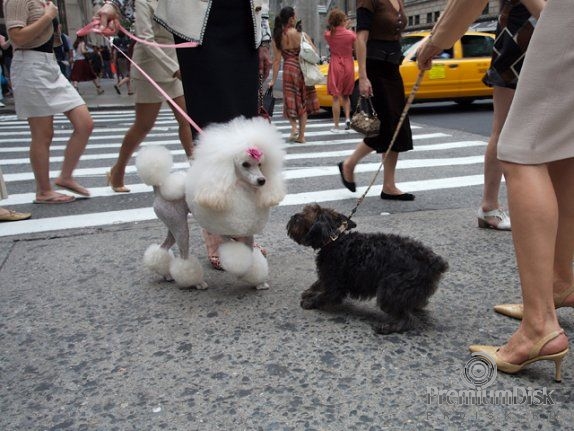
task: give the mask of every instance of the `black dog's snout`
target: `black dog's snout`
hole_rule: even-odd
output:
[[[259,178],[258,177],[257,182],[259,186],[263,186],[266,182],[266,179],[264,178]]]

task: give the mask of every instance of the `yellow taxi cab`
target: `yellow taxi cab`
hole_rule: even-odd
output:
[[[415,102],[442,101],[451,100],[461,104],[471,104],[475,99],[492,98],[492,89],[483,83],[482,79],[490,65],[495,36],[490,33],[468,31],[462,38],[457,41],[451,49],[444,50],[441,54],[434,59],[432,68],[426,72],[415,98]],[[416,51],[422,40],[429,35],[428,31],[406,33],[401,41],[404,58],[400,67],[400,71],[405,85],[405,96],[409,95],[418,76],[419,72],[416,62]],[[332,98],[327,92],[327,84],[315,85],[321,108],[332,108]],[[353,108],[358,98],[358,65],[355,60],[355,87],[351,99]],[[323,74],[327,76],[329,64],[319,66]]]

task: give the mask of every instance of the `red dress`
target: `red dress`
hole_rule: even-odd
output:
[[[283,89],[284,117],[292,119],[302,117],[305,113],[312,114],[319,111],[319,103],[316,92],[314,87],[306,87],[299,63],[299,54],[300,48],[294,49],[282,50],[283,64]]]
[[[332,31],[325,31],[324,36],[330,48],[330,59],[327,83],[327,89],[329,94],[333,96],[348,96],[352,94],[355,80],[354,75],[353,46],[356,39],[356,34],[352,31],[347,29],[343,26],[339,26]]]

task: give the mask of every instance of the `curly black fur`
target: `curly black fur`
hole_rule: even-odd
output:
[[[360,300],[366,300],[376,297],[378,306],[392,318],[388,321],[375,327],[376,332],[384,334],[406,331],[414,326],[413,313],[424,308],[436,290],[442,274],[448,270],[448,262],[420,242],[413,239],[392,234],[374,233],[342,232],[336,239],[338,226],[347,221],[347,230],[356,227],[355,223],[331,209],[325,209],[316,204],[306,206],[301,213],[293,215],[287,225],[288,235],[298,243],[319,250],[316,259],[318,280],[301,295],[301,306],[306,309],[318,308],[340,303],[347,297]]]

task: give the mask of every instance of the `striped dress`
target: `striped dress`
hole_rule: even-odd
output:
[[[283,88],[284,118],[296,119],[304,115],[319,112],[319,103],[316,92],[314,87],[306,87],[299,63],[299,48],[296,49],[282,50],[283,66]]]

